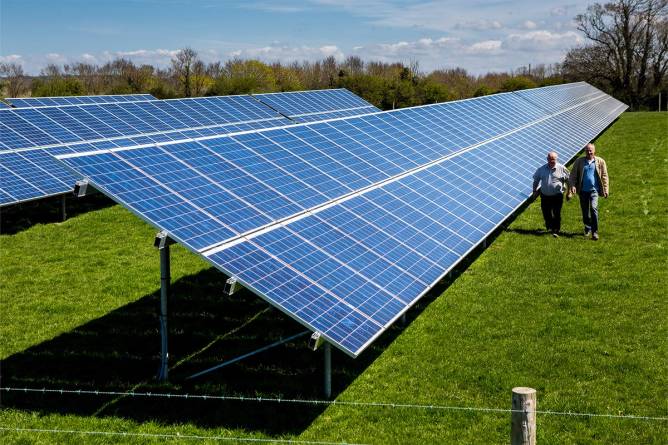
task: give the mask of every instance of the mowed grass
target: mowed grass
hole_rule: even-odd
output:
[[[611,198],[601,201],[601,241],[583,239],[577,200],[565,204],[562,215],[565,235],[558,239],[535,234],[543,225],[538,201],[531,204],[482,252],[410,312],[408,327],[394,327],[356,361],[334,353],[334,394],[340,401],[381,402],[475,408],[510,408],[510,393],[513,386],[536,387],[540,411],[668,417],[668,304],[665,297],[668,272],[668,115],[664,113],[626,113],[596,141],[597,153],[607,160],[611,177]],[[159,281],[158,256],[151,244],[155,231],[116,205],[76,216],[63,223],[40,224],[0,238],[0,317],[2,386],[136,390],[160,392],[258,395],[318,399],[321,355],[307,351],[302,340],[238,364],[195,383],[184,382],[185,375],[298,331],[300,327],[245,292],[225,299],[218,292],[224,278],[183,248],[173,247],[172,364],[172,384],[158,385],[150,379],[157,365],[158,338],[155,311]],[[509,413],[444,409],[359,406],[301,407],[276,403],[129,399],[54,395],[38,396],[1,392],[0,428],[47,429],[375,443],[509,443]],[[538,414],[539,443],[667,443],[668,421]],[[0,430],[2,443],[152,443],[168,439]]]

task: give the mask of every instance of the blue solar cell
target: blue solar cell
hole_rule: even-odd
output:
[[[31,144],[31,141],[23,137],[18,133],[1,123],[0,124],[0,144],[3,149],[11,149],[23,147],[27,145]]]
[[[26,108],[28,109],[17,109],[12,112],[26,121],[39,128],[49,135],[56,139],[60,143],[69,143],[81,141],[83,139],[78,136],[47,116],[34,109]]]
[[[56,139],[21,117],[14,113],[18,110],[0,110],[0,123],[19,134],[24,138],[30,141],[31,144],[35,146],[39,146],[59,144],[60,142]]]

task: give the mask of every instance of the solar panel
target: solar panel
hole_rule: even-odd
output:
[[[4,180],[0,185],[0,206],[7,205],[71,191],[77,178],[62,169],[49,154],[62,152],[61,147],[65,144],[91,142],[113,147],[168,141],[291,124],[292,122],[247,96],[222,97],[128,103],[75,105],[0,110],[0,165],[3,169]],[[40,185],[25,187],[19,192],[15,184],[22,184],[27,180]],[[41,168],[35,169],[33,163],[40,161]],[[85,149],[85,145],[67,150]]]
[[[83,96],[40,97],[18,98],[6,98],[5,100],[9,102],[16,108],[26,108],[46,106],[71,105],[111,103],[144,101],[151,100],[159,100],[150,94],[128,94],[126,95],[105,95]]]
[[[310,122],[334,118],[359,115],[381,111],[367,101],[345,89],[330,89],[328,90],[320,90],[278,93],[260,94],[252,95],[258,100],[296,122]]]
[[[222,126],[218,133],[240,131],[250,128],[264,128],[279,125],[287,121],[287,119],[248,96],[224,96],[220,97],[98,104],[92,104],[0,110],[0,127],[3,131],[0,141],[0,149],[14,149],[44,147],[66,144],[77,141],[103,140],[189,129]]]
[[[8,104],[1,101],[0,102],[0,109],[6,108],[10,108],[12,107]]]
[[[92,185],[190,249],[287,314],[353,357],[358,355],[448,271],[531,196],[531,176],[549,150],[555,150],[567,161],[626,109],[621,102],[579,83],[558,88],[505,94],[355,117],[183,142],[59,155],[69,168],[89,179]],[[560,109],[559,100],[569,105]],[[557,106],[558,112],[545,111]]]
[[[22,109],[2,118],[7,125],[0,124],[0,128],[7,130],[0,134],[0,146],[12,147],[11,151],[25,147],[48,146],[47,150],[50,154],[63,152],[60,148],[64,143],[85,142],[94,144],[70,148],[74,150],[91,150],[101,144],[105,147],[118,147],[186,139],[245,131],[253,129],[288,125],[292,122],[248,96],[228,96],[224,98],[217,97],[136,103],[109,104],[102,107],[46,107],[35,109]],[[19,176],[16,181],[30,173],[34,175],[37,182],[51,182],[51,187],[60,188],[62,194],[70,191],[76,179],[56,165],[51,169],[43,165],[44,172],[33,169],[31,164],[12,163],[12,170]],[[0,206],[48,196],[33,187],[16,196],[6,193],[0,193]],[[303,97],[299,105],[310,111],[314,109],[310,103],[317,100],[322,101],[328,91],[323,91]],[[333,90],[348,102],[341,102],[342,107],[354,102],[347,97],[353,95],[345,90]],[[21,159],[29,160],[33,155],[28,149],[21,152]],[[0,167],[7,158],[0,149]],[[319,103],[315,106],[322,109],[323,105]],[[121,135],[133,134],[130,138]],[[41,153],[36,155],[43,159]]]

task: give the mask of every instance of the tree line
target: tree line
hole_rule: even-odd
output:
[[[162,69],[149,65],[138,65],[127,59],[119,58],[99,66],[85,63],[46,66],[37,77],[26,76],[19,64],[4,64],[3,71],[5,97],[117,94],[149,93],[160,99],[183,97],[293,91],[332,88],[347,88],[383,110],[439,102],[564,82],[558,66],[523,68],[511,73],[492,73],[480,76],[473,75],[461,68],[439,70],[422,74],[417,63],[406,64],[400,63],[366,62],[354,55],[339,63],[333,56],[313,62],[305,61],[285,65],[279,62],[267,63],[257,60],[232,59],[225,62],[204,63],[193,48],[185,48],[178,52],[168,68]]]
[[[668,39],[667,0],[618,0],[612,3],[594,4],[574,18],[587,43],[569,51],[563,62],[550,65],[525,66],[511,72],[474,75],[462,68],[440,69],[426,73],[421,71],[418,63],[387,63],[363,60],[353,55],[340,62],[331,56],[315,62],[306,61],[287,64],[237,59],[205,64],[193,48],[184,48],[177,53],[167,68],[136,64],[129,59],[119,58],[101,65],[79,62],[71,64],[46,66],[38,76],[26,76],[21,65],[14,63],[0,64],[0,77],[5,97],[150,93],[160,99],[182,97],[292,91],[331,88],[347,88],[383,110],[461,99],[495,93],[582,80],[589,82],[637,109],[656,107],[656,95],[667,89],[666,72],[668,65]]]

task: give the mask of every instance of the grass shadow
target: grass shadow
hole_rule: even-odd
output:
[[[115,204],[111,199],[100,193],[93,193],[81,198],[73,198],[71,194],[57,196],[1,207],[0,234],[12,235],[28,229],[38,224],[46,224],[62,222],[62,199],[66,200],[66,218],[74,217],[80,214],[109,207]]]
[[[159,362],[160,339],[158,325],[159,290],[62,335],[2,360],[2,387],[104,391],[223,395],[309,400],[323,400],[323,356],[321,351],[314,352],[306,347],[306,336],[225,367],[197,379],[185,380],[190,375],[302,331],[302,327],[245,289],[227,297],[221,292],[227,277],[212,268],[173,282],[169,317],[170,383],[160,383],[155,380]],[[203,427],[240,428],[272,435],[299,434],[326,408],[326,404],[302,404],[248,401],[201,400],[155,397],[124,397],[101,395],[9,392],[3,391],[0,405],[31,412],[120,417],[140,422],[149,421],[178,424],[190,423]],[[404,329],[403,323],[396,323],[356,360],[332,348],[332,389],[334,397],[346,389],[394,340]],[[422,299],[407,314],[408,323],[416,318],[457,276],[451,275]]]
[[[321,350],[314,352],[307,348],[308,335],[195,379],[185,380],[188,376],[302,331],[303,327],[244,289],[229,297],[222,294],[226,276],[212,268],[180,279],[172,284],[169,319],[170,383],[158,383],[155,378],[158,370],[160,345],[159,325],[157,313],[160,299],[159,290],[61,335],[8,357],[1,364],[1,386],[8,388],[37,388],[98,391],[222,395],[309,400],[323,400],[323,356]],[[299,434],[326,408],[325,404],[299,404],[249,401],[231,401],[152,397],[124,397],[101,395],[9,392],[2,391],[0,406],[47,414],[56,413],[65,415],[122,417],[139,422],[150,421],[175,424],[190,423],[203,427],[240,428],[272,435]],[[332,348],[332,389],[334,397],[341,392],[371,364],[404,328],[397,323],[360,357],[354,359]]]

